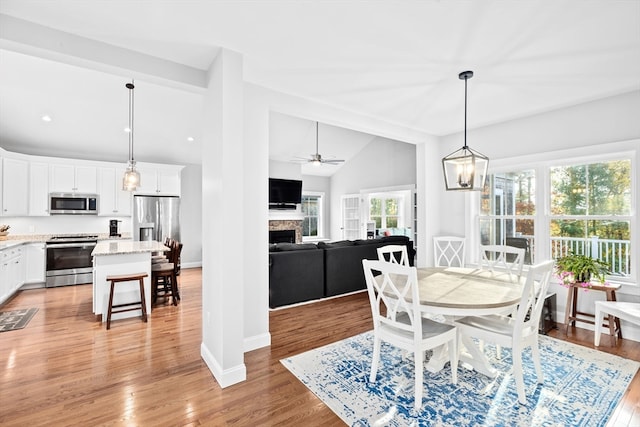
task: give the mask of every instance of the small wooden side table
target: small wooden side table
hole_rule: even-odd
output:
[[[606,285],[598,284],[592,284],[588,287],[583,287],[579,284],[572,284],[568,290],[567,297],[567,301],[565,317],[565,324],[566,326],[565,333],[568,333],[569,326],[575,326],[576,322],[581,322],[595,325],[595,321],[589,319],[596,319],[594,314],[577,311],[577,307],[578,291],[587,289],[590,291],[600,291],[605,292],[607,301],[616,301],[616,296],[615,291],[619,289],[621,285],[615,284],[610,284]],[[609,333],[611,337],[615,337],[622,338],[619,319],[613,316],[609,315],[607,325],[609,329]]]

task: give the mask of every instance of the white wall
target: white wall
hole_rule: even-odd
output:
[[[331,178],[331,213],[330,217],[331,227],[330,240],[342,240],[341,221],[341,196],[349,194],[358,194],[361,189],[369,189],[416,184],[416,145],[405,143],[381,137],[376,137],[359,154],[350,160],[337,172]]]
[[[302,180],[301,168],[300,164],[279,161],[269,160],[269,178],[287,179]],[[264,185],[267,186],[267,182],[265,181]]]
[[[202,165],[189,164],[182,170],[181,179],[181,219],[180,224],[183,249],[181,256],[181,265],[186,268],[202,266]]]

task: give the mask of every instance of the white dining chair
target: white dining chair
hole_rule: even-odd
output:
[[[525,253],[524,249],[506,245],[480,245],[481,256],[480,263],[481,268],[489,270],[493,274],[501,274],[506,273],[511,281],[518,283],[522,275]]]
[[[465,263],[465,238],[454,236],[438,236],[433,238],[434,250],[434,266],[439,267],[443,266],[450,267],[464,267]]]
[[[451,325],[436,322],[421,316],[416,268],[383,261],[368,260],[363,259],[363,266],[372,313],[374,328],[374,344],[370,378],[370,382],[375,382],[378,367],[380,363],[380,349],[382,340],[403,350],[412,351],[414,359],[414,378],[415,382],[414,405],[417,410],[422,407],[424,358],[425,351],[448,343],[452,383],[456,384],[458,360],[456,328]],[[374,272],[379,272],[379,276],[374,276]]]
[[[603,329],[603,325],[604,315],[610,315],[626,321],[640,325],[640,303],[625,302],[617,301],[595,301],[595,323],[594,346],[600,346],[600,339]],[[613,325],[613,319],[609,318],[609,324]]]
[[[406,245],[387,245],[377,248],[378,260],[383,261],[391,262],[391,263],[409,266],[409,261],[407,249]]]
[[[470,316],[459,319],[454,322],[458,329],[460,335],[477,339],[512,349],[513,374],[515,378],[518,397],[518,401],[522,404],[526,404],[526,396],[524,382],[522,360],[522,353],[526,347],[531,347],[538,383],[542,383],[543,379],[538,342],[538,327],[544,301],[554,266],[554,261],[550,260],[530,267],[523,290],[517,313],[515,317],[504,315]],[[535,280],[539,282],[539,290],[536,294]]]
[[[525,249],[515,247],[506,245],[480,245],[480,251],[481,255],[480,260],[480,268],[490,271],[492,275],[508,276],[508,280],[518,284],[522,275],[525,253]],[[502,352],[500,346],[496,344],[496,355],[499,360]],[[514,317],[517,312],[517,307],[514,307],[512,313]],[[479,343],[483,348],[483,342]]]

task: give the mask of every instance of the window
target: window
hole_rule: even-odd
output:
[[[388,198],[370,197],[370,211],[369,216],[370,220],[375,222],[375,226],[377,229],[384,228],[393,228],[402,227],[401,211],[400,212],[403,201],[398,198]]]
[[[556,258],[570,252],[587,255],[609,263],[612,274],[624,277],[630,275],[631,223],[631,161],[627,159],[572,165],[552,166],[549,171],[550,177],[550,228],[551,257]]]
[[[322,203],[323,193],[304,193],[302,196],[302,202],[301,204],[303,216],[302,229],[302,237],[318,238],[323,236],[322,231]]]
[[[636,278],[633,267],[637,268],[632,257],[635,218],[632,213],[637,202],[633,196],[633,174],[632,159],[635,154],[609,154],[580,161],[552,161],[532,167],[505,168],[507,172],[495,172],[488,176],[484,190],[481,194],[478,208],[477,237],[481,244],[504,244],[525,248],[525,263],[534,264],[536,255],[542,259],[557,258],[569,252],[587,255],[610,264],[611,278]]]
[[[484,245],[494,244],[515,246],[525,249],[525,264],[532,264],[533,258],[535,237],[536,191],[536,175],[535,170],[523,170],[514,172],[496,173],[488,176],[484,189],[481,195],[479,227],[480,231],[480,243]]]

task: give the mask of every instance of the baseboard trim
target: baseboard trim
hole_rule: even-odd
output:
[[[287,305],[282,306],[274,308],[269,308],[270,311],[275,311],[277,310],[291,308],[299,306],[311,304],[322,301],[334,299],[364,292],[367,292],[367,289],[363,289],[333,296],[316,299]]]
[[[201,356],[207,366],[221,388],[223,388],[242,382],[246,380],[246,367],[244,363],[227,370],[223,370],[204,343],[201,343]]]
[[[197,261],[195,262],[190,262],[186,263],[182,262],[181,264],[181,268],[197,268],[202,267],[202,261]]]
[[[271,340],[270,333],[266,333],[250,337],[244,339],[244,352],[247,352],[261,348],[271,346]]]

